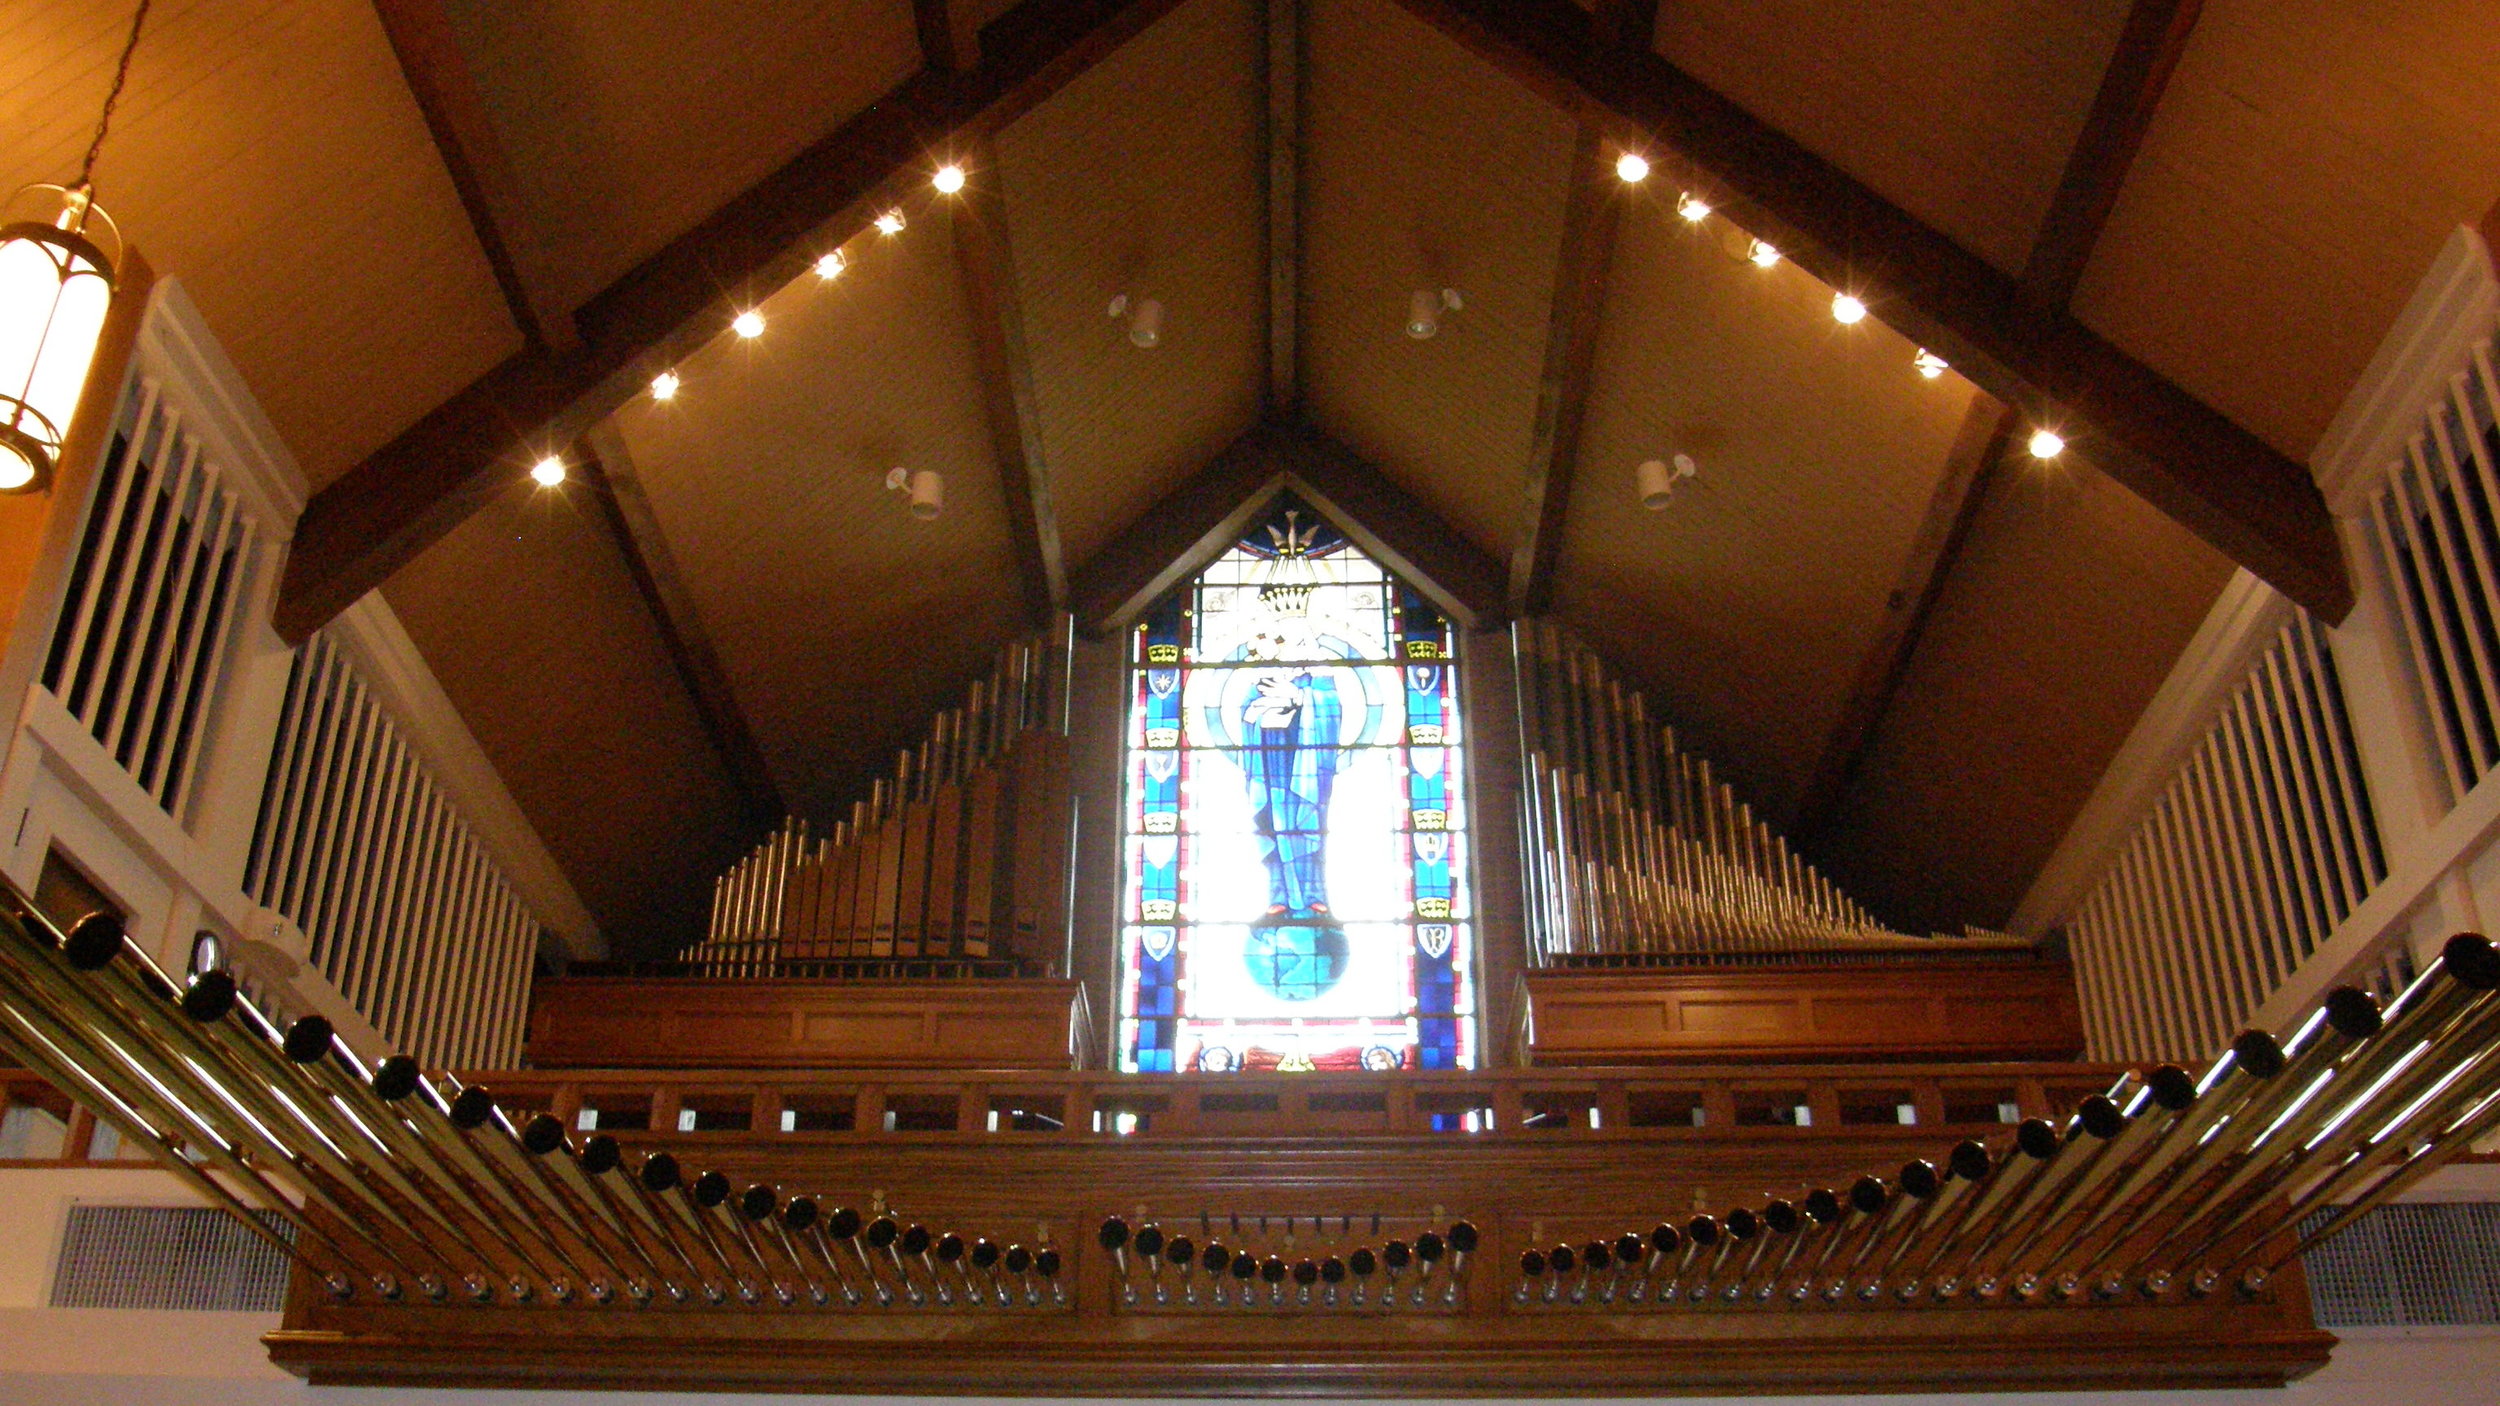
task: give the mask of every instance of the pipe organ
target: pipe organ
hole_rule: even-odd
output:
[[[679,962],[704,976],[1008,975],[1064,969],[1070,845],[1074,828],[1066,742],[1069,621],[1059,628],[1012,643],[958,707],[939,713],[919,745],[899,751],[891,777],[879,779],[826,834],[812,835],[807,820],[791,817],[717,880],[707,936],[679,953]]]
[[[1289,1382],[1353,1391],[1796,1383],[2022,1383],[2047,1353],[2065,1382],[2281,1379],[2323,1351],[2283,1296],[2300,1253],[2500,1128],[2500,953],[2477,935],[2453,937],[2440,964],[2387,1004],[2343,988],[2286,1037],[2249,1029],[2199,1075],[2171,1065],[2128,1071],[2069,1112],[1934,1147],[1916,1130],[1853,1150],[1897,1149],[1907,1160],[1806,1165],[1771,1139],[1677,1143],[1626,1128],[1563,1159],[1517,1155],[1534,1127],[1425,1145],[1345,1138],[1167,1142],[1134,1136],[1147,1114],[1091,1132],[1023,1114],[991,1143],[865,1145],[837,1133],[789,1139],[593,1132],[398,1056],[348,1049],[317,1016],[277,1029],[217,970],[176,982],[102,915],[58,931],[12,891],[0,909],[0,1044],[290,1255],[303,1271],[276,1357],[323,1380],[779,1384],[992,1385],[1010,1364],[1042,1369],[1035,1388],[1203,1389]],[[1457,1076],[1405,1076],[1401,1098],[1446,1098],[1468,1086]],[[1222,1077],[1244,1099],[1291,1077]],[[943,1317],[939,1336],[901,1320]]]
[[[2030,942],[1976,929],[1959,936],[1916,937],[1889,931],[1797,854],[1713,773],[1710,762],[1681,747],[1675,729],[1650,715],[1644,696],[1623,684],[1597,656],[1550,622],[1523,619],[1512,627],[1522,751],[1521,861],[1530,961],[1541,966],[1570,967],[1773,961],[1842,956],[2029,951]]]

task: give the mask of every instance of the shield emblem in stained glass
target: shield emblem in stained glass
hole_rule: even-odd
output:
[[[1120,1045],[1122,1067],[1137,1070],[1456,1068],[1474,1063],[1472,923],[1455,630],[1429,599],[1393,578],[1315,511],[1283,494],[1230,550],[1148,612],[1133,638],[1125,816],[1125,933]]]

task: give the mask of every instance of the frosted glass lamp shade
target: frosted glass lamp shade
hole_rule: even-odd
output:
[[[81,228],[92,213],[82,195],[38,187],[66,200],[56,221],[23,220],[0,225],[0,492],[22,492],[44,487],[56,466],[62,438],[81,395],[94,358],[113,291],[112,260]]]

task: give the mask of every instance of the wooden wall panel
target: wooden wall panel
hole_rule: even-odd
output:
[[[1077,982],[1068,980],[820,981],[733,981],[580,977],[539,981],[533,991],[528,1057],[539,1068],[638,1066],[699,1069],[1067,1069],[1087,1010]]]

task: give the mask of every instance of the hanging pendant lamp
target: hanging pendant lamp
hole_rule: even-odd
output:
[[[75,182],[67,186],[43,184],[24,187],[0,213],[0,492],[23,493],[45,488],[56,465],[64,433],[82,394],[110,304],[122,251],[118,228],[94,203],[92,175],[149,6],[141,0],[95,133]]]

